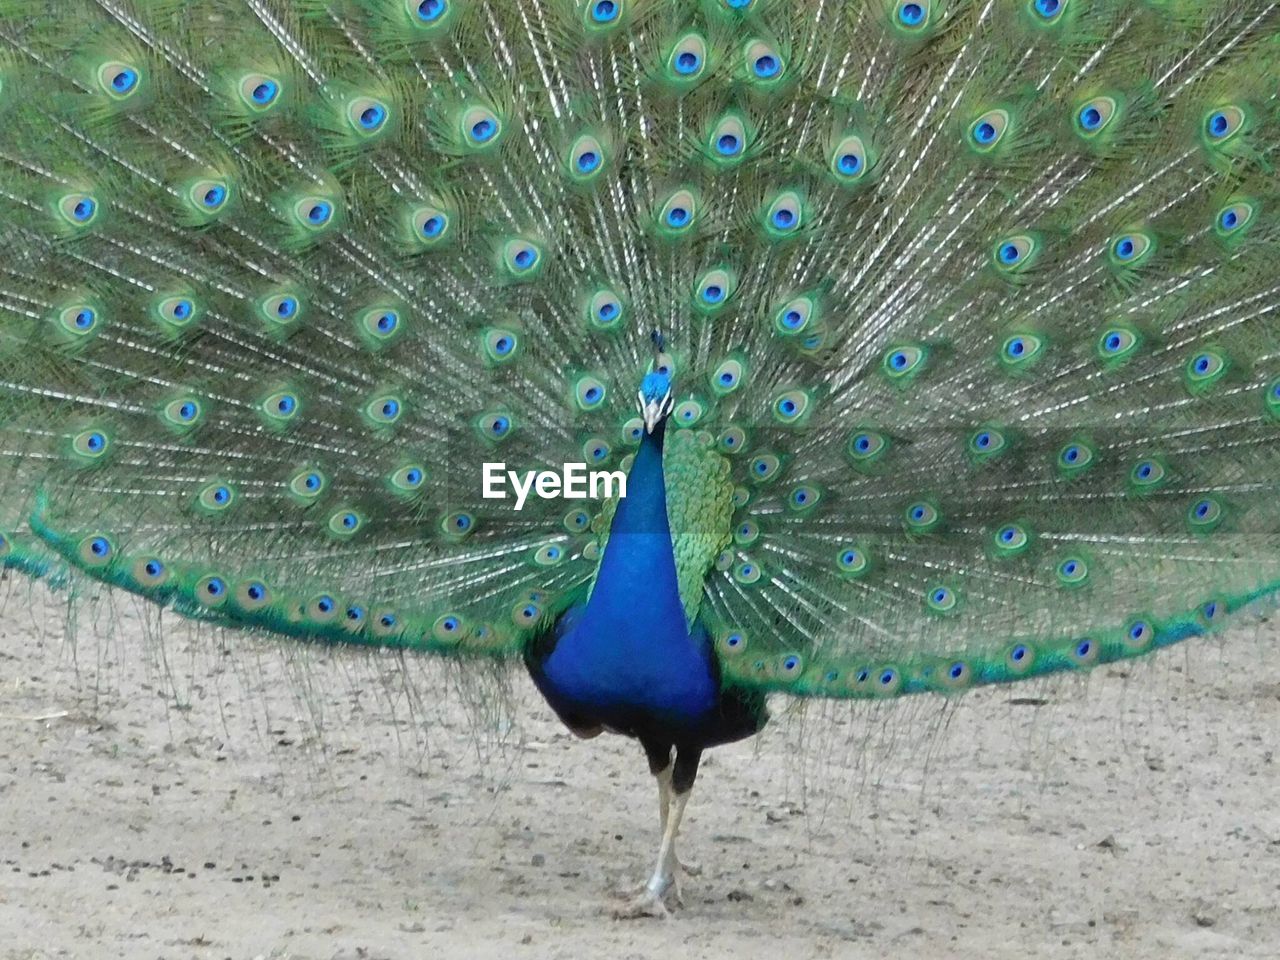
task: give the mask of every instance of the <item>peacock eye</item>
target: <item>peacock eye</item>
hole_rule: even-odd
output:
[[[995,149],[1004,137],[1008,128],[1010,120],[1008,112],[1002,109],[993,109],[974,120],[969,128],[968,135],[972,147],[981,153],[987,153]]]
[[[357,97],[348,103],[347,108],[348,121],[356,132],[365,135],[375,134],[382,130],[389,120],[389,109],[385,103],[370,97]]]
[[[929,0],[901,0],[896,7],[894,16],[897,24],[908,31],[921,31],[927,26],[930,16],[930,5]]]
[[[280,81],[276,78],[263,74],[253,73],[241,77],[238,87],[238,93],[244,104],[253,112],[264,113],[279,102],[282,89]]]
[[[1214,146],[1224,143],[1238,134],[1245,124],[1246,118],[1245,110],[1236,105],[1226,105],[1211,111],[1205,116],[1203,127],[1207,140]]]

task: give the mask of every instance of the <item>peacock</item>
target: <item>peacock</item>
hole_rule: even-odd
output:
[[[4,567],[73,591],[116,588],[205,623],[278,638],[522,664],[554,713],[582,738],[608,731],[638,739],[658,786],[661,839],[655,870],[623,913],[664,912],[680,895],[676,839],[704,749],[755,735],[773,698],[890,699],[1085,670],[1215,632],[1280,592],[1280,3],[1252,0],[0,0],[0,558]]]

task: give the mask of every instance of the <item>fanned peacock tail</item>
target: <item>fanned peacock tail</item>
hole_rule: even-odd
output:
[[[625,469],[645,430],[635,410],[635,386],[651,368],[671,374],[675,395],[667,442],[668,502],[686,614],[711,624],[727,680],[743,687],[840,698],[950,689],[1132,657],[1211,629],[1280,586],[1280,231],[1276,230],[1280,5],[1273,2],[826,0],[291,0],[0,0],[0,550],[5,564],[35,575],[88,576],[205,620],[308,639],[510,657],[590,588],[614,503],[480,498],[482,466]]]

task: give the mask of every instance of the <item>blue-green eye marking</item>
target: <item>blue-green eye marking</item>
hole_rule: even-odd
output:
[[[415,15],[422,23],[431,24],[438,22],[443,15],[447,12],[448,6],[447,0],[420,0],[415,9]]]
[[[1067,0],[1033,0],[1032,8],[1037,18],[1047,24],[1055,22],[1061,15],[1067,4]]]
[[[1246,113],[1241,107],[1234,105],[1226,105],[1210,111],[1205,115],[1203,126],[1204,133],[1207,140],[1211,145],[1216,146],[1224,143],[1239,133],[1246,121]]]
[[[898,4],[895,13],[895,17],[899,25],[909,30],[920,30],[927,24],[929,15],[929,6],[926,0],[907,0]]]

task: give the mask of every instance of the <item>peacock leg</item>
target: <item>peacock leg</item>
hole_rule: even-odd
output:
[[[664,769],[656,774],[659,790],[659,804],[661,828],[665,835],[673,792],[672,783],[673,767],[669,765]],[[679,858],[675,853],[673,840],[672,856],[679,872],[690,876],[698,876],[701,872],[701,867],[692,863],[687,863]]]
[[[687,751],[677,755],[675,765],[670,764],[655,772],[659,785],[660,814],[662,821],[662,838],[653,874],[636,895],[613,913],[617,918],[633,918],[643,916],[669,916],[667,901],[669,896],[677,906],[682,904],[680,873],[685,871],[676,854],[676,840],[701,755],[699,750],[690,758]],[[650,752],[651,767],[654,756]]]

